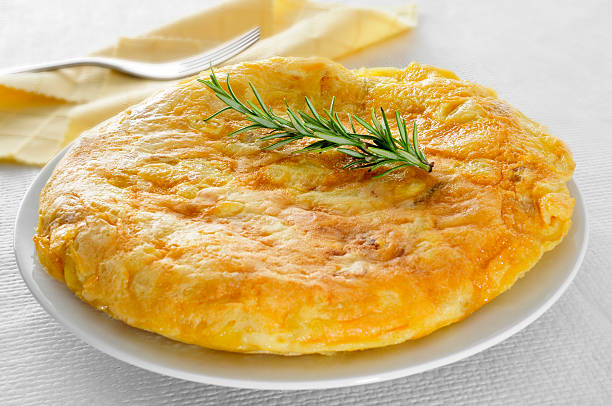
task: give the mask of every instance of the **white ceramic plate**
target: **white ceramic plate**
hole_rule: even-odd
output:
[[[574,183],[570,181],[570,190],[576,201],[572,228],[562,244],[548,254],[511,289],[463,321],[440,330],[424,338],[385,348],[328,356],[314,355],[295,357],[264,355],[248,355],[209,350],[169,340],[160,336],[133,328],[113,319],[77,299],[66,287],[49,276],[42,268],[37,258],[32,240],[37,222],[39,194],[65,150],[42,170],[26,194],[17,216],[14,244],[17,262],[24,280],[35,297],[48,312],[79,337],[97,349],[125,362],[159,373],[197,382],[236,387],[262,389],[317,389],[366,384],[407,376],[445,365],[465,358],[491,347],[521,330],[538,318],[561,296],[577,273],[585,253],[588,233],[585,207],[581,194]]]

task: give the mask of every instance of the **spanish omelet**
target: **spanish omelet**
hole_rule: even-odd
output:
[[[297,109],[305,109],[305,95],[322,111],[336,97],[336,111],[367,117],[371,107],[398,111],[407,123],[417,122],[422,150],[435,165],[432,172],[408,167],[373,180],[376,171],[342,169],[352,158],[336,151],[294,154],[301,141],[273,151],[262,150],[261,129],[227,137],[230,132],[249,124],[239,113],[230,110],[206,122],[202,120],[225,106],[211,91],[193,78],[162,91],[83,134],[60,162],[41,194],[39,224],[35,240],[40,261],[51,275],[66,284],[79,298],[125,323],[187,343],[228,351],[288,354],[327,353],[384,346],[418,338],[464,318],[512,286],[542,255],[560,242],[571,225],[573,202],[565,183],[572,175],[574,163],[566,145],[483,86],[462,80],[449,71],[412,62],[406,69],[384,68],[350,70],[333,61],[317,58],[276,58],[218,69],[217,76],[231,75],[232,87],[241,100],[254,100],[249,80],[278,115],[285,111],[284,102]]]

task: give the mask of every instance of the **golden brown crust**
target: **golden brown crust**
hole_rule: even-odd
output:
[[[389,68],[350,70],[325,59],[278,58],[219,69],[218,76],[230,73],[238,98],[251,98],[246,85],[251,80],[274,110],[281,112],[283,99],[296,108],[304,108],[304,95],[324,109],[335,94],[337,110],[365,116],[371,106],[399,111],[408,123],[417,122],[422,148],[435,167],[432,173],[410,168],[374,180],[366,170],[341,170],[349,158],[336,152],[294,155],[295,145],[278,152],[263,152],[256,132],[229,139],[224,135],[246,124],[237,113],[227,112],[207,123],[199,121],[222,107],[211,92],[195,80],[187,80],[152,97],[84,134],[60,163],[40,196],[40,225],[35,240],[39,257],[51,275],[61,280],[82,299],[125,323],[186,342],[231,351],[293,354],[361,349],[392,344],[424,335],[463,318],[510,287],[569,231],[573,203],[565,184],[572,175],[574,164],[567,148],[544,129],[501,100],[489,89],[457,78],[448,71],[414,63],[403,70]]]

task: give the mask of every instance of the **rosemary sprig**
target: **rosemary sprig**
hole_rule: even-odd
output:
[[[209,80],[197,79],[212,90],[221,101],[227,105],[203,121],[207,121],[228,110],[234,110],[244,115],[251,124],[232,132],[229,136],[256,129],[270,129],[270,133],[262,137],[263,141],[275,141],[263,149],[272,150],[306,137],[319,140],[295,152],[315,151],[320,152],[333,149],[355,158],[344,168],[368,168],[372,170],[385,165],[396,165],[374,177],[376,178],[403,167],[413,166],[431,172],[434,164],[429,162],[419,147],[416,123],[412,126],[411,143],[405,121],[398,112],[394,112],[399,134],[399,139],[393,136],[384,110],[381,107],[382,123],[374,109],[371,110],[371,124],[357,116],[349,114],[350,131],[341,123],[338,113],[334,111],[335,98],[332,98],[330,109],[321,116],[307,97],[305,99],[310,114],[303,111],[293,111],[285,101],[287,118],[278,116],[267,106],[254,86],[249,82],[258,104],[248,101],[244,103],[237,98],[230,84],[229,75],[226,76],[227,92],[220,84],[212,68]],[[353,123],[353,119],[366,130],[369,134],[358,134]]]

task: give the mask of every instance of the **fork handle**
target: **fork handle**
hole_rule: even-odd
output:
[[[74,58],[37,64],[27,65],[4,69],[0,69],[0,75],[9,74],[31,72],[40,72],[78,66],[95,66],[113,69],[121,72],[134,74],[129,70],[125,70],[117,64],[117,60],[112,58],[96,57],[82,57],[80,58]],[[140,65],[140,63],[131,61],[122,61],[123,64]]]

